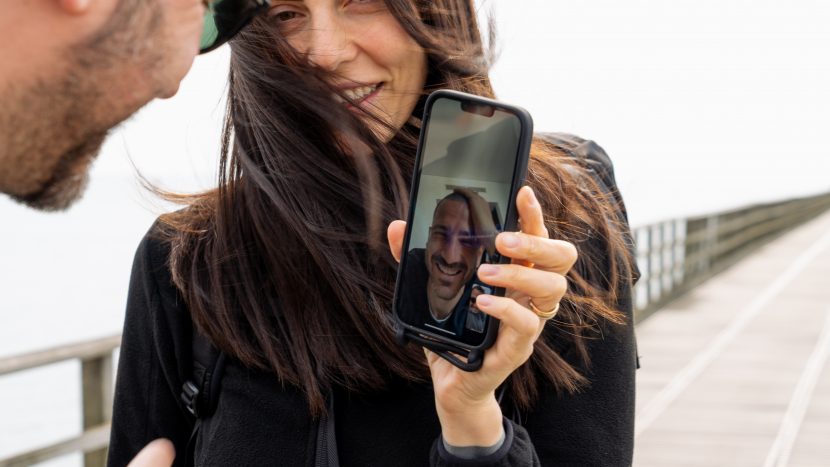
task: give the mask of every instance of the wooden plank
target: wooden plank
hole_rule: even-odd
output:
[[[0,467],[24,467],[68,454],[80,451],[83,452],[104,448],[108,445],[110,430],[110,424],[108,423],[86,431],[80,435],[51,445],[6,458],[0,460]]]
[[[80,343],[60,346],[36,352],[0,358],[0,376],[16,372],[47,365],[71,359],[89,359],[110,354],[121,344],[121,338],[120,334]]]
[[[767,301],[759,312],[685,387],[638,438],[635,444],[635,466],[762,466],[776,439],[799,382],[803,377],[806,363],[813,351],[830,302],[830,248],[823,248],[822,252],[804,264],[796,278]],[[830,217],[828,213],[778,239],[638,325],[637,332],[643,368],[638,371],[637,392],[638,420],[644,408],[668,386],[682,369],[712,346],[712,339],[731,324],[742,308],[775,286],[799,256],[830,230]],[[829,449],[830,405],[826,393],[830,378],[826,375],[815,391],[792,451],[792,465],[804,466],[830,465]]]

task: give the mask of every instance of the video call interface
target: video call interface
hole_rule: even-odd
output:
[[[493,288],[478,280],[476,273],[479,264],[499,262],[495,246],[495,236],[503,230],[521,129],[519,119],[511,113],[496,109],[490,116],[464,110],[458,101],[442,98],[434,102],[425,138],[416,203],[404,267],[398,304],[399,316],[407,324],[475,346],[484,340],[488,317],[474,306],[476,295],[493,293]]]

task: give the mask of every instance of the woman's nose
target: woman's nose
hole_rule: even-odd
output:
[[[309,60],[315,65],[328,71],[336,71],[344,63],[354,59],[357,53],[357,49],[352,32],[347,23],[336,14],[327,14],[314,21],[310,34],[310,43],[307,51]]]

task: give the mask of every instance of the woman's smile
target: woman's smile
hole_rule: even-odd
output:
[[[382,90],[384,83],[376,83],[376,84],[350,88],[344,88],[342,89],[345,99],[339,95],[335,94],[335,99],[347,105],[347,108],[354,109],[357,107],[370,107],[371,105]]]
[[[335,2],[328,0],[306,0],[302,2],[275,0],[269,13],[271,20],[295,50],[316,66],[332,74],[334,87],[342,92],[335,100],[345,103],[347,108],[360,114],[371,127],[376,128],[381,139],[388,142],[409,118],[423,92],[427,73],[427,54],[404,29],[382,0]],[[379,128],[367,113],[388,123],[388,128]]]

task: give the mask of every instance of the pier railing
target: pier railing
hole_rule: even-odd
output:
[[[830,193],[815,196],[757,205],[703,216],[665,221],[635,228],[634,233],[637,249],[637,260],[642,276],[634,290],[635,320],[639,321],[708,278],[734,263],[743,256],[784,232],[805,222],[830,209]]]
[[[109,439],[113,386],[113,351],[120,346],[121,336],[117,335],[80,343],[59,347],[22,355],[0,358],[0,377],[10,374],[70,360],[79,360],[81,364],[82,422],[82,433],[77,436],[5,458],[0,458],[0,466],[26,466],[76,452],[83,452],[85,467],[103,467],[106,462],[106,450]]]
[[[830,208],[830,193],[822,195],[754,206],[703,216],[665,221],[634,229],[641,278],[634,291],[635,319],[639,321],[672,300],[733,263],[762,244],[787,230],[815,217]],[[104,466],[105,462],[111,416],[113,373],[113,352],[120,344],[120,335],[17,356],[0,358],[0,376],[69,360],[80,360],[83,401],[83,429],[80,435],[6,458],[0,458],[0,466],[26,466],[75,452],[84,452],[85,466],[90,467]]]

